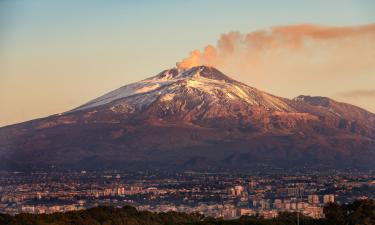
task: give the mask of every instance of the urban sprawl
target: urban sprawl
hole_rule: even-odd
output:
[[[198,212],[208,217],[232,219],[245,215],[257,215],[266,218],[276,217],[280,212],[299,212],[307,216],[318,218],[324,217],[323,208],[325,204],[337,202],[343,204],[360,199],[375,199],[375,175],[370,172],[365,173],[349,171],[343,172],[331,171],[326,175],[319,172],[300,173],[252,174],[213,173],[181,172],[170,173],[141,171],[129,173],[117,171],[96,172],[88,171],[81,171],[77,172],[32,172],[28,173],[20,172],[0,172],[0,213],[14,214],[21,213],[47,213],[62,212],[85,209],[101,205],[111,205],[117,207],[128,205],[134,206],[139,210],[159,212],[176,211],[190,213]]]

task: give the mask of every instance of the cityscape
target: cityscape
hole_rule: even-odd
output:
[[[375,225],[375,0],[305,1],[290,0],[278,1],[234,0],[228,1],[122,0],[53,0],[0,0],[0,225]]]
[[[343,204],[362,199],[375,199],[375,177],[373,173],[353,171],[345,172],[333,171],[323,175],[319,172],[301,173],[282,173],[270,175],[264,174],[254,175],[206,172],[208,173],[190,171],[171,173],[141,171],[130,173],[115,171],[97,172],[81,171],[79,172],[58,172],[48,173],[44,172],[26,173],[16,172],[10,173],[2,172],[0,183],[0,213],[12,214],[25,213],[51,213],[72,211],[85,209],[101,205],[109,205],[119,207],[130,205],[141,211],[163,212],[174,211],[189,213],[199,212],[208,217],[228,219],[234,219],[244,216],[261,216],[265,218],[274,218],[281,212],[298,212],[313,218],[324,218],[323,209],[324,205],[331,203]]]

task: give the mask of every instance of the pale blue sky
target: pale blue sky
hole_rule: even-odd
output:
[[[140,1],[50,0],[0,0],[0,103],[2,107],[0,114],[0,126],[66,111],[119,86],[151,76],[166,68],[173,67],[176,62],[187,56],[192,49],[201,48],[210,43],[215,44],[220,34],[232,31],[238,31],[245,33],[278,25],[285,25],[307,23],[340,26],[351,26],[375,23],[375,1],[347,1],[343,0],[319,1],[243,1],[236,0],[226,1],[211,0],[173,1]]]

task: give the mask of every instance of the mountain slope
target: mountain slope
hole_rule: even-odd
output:
[[[367,168],[374,168],[375,152],[375,115],[360,108],[323,97],[300,96],[292,99],[278,97],[248,86],[232,79],[212,67],[200,66],[186,70],[172,69],[166,70],[148,79],[124,86],[65,113],[6,127],[0,128],[0,168],[5,169],[46,168],[55,167],[64,169],[69,168],[85,169],[120,168],[126,169],[153,168],[244,168],[262,165],[279,166],[313,166]]]

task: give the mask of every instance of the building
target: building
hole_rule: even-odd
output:
[[[256,215],[256,211],[252,210],[254,209],[244,208],[239,208],[238,211],[238,216],[252,216]]]
[[[325,217],[324,216],[323,209],[322,207],[314,206],[309,206],[304,209],[302,213],[306,216],[308,216],[316,219],[321,218]]]
[[[324,195],[323,198],[323,203],[326,204],[330,203],[334,203],[334,199],[335,201],[334,196],[333,194],[326,194],[328,195]]]
[[[320,203],[319,196],[317,195],[309,195],[308,198],[308,202],[313,205],[319,204]]]
[[[281,199],[275,199],[274,202],[274,208],[279,209],[283,208],[283,204]]]
[[[234,187],[229,189],[229,194],[233,196],[241,196],[244,191],[245,190],[243,186],[239,185],[235,186]]]
[[[118,187],[117,190],[117,195],[121,196],[124,195],[125,195],[125,188],[123,187]]]
[[[289,187],[287,188],[280,188],[276,190],[277,195],[281,197],[299,197],[303,195],[304,191],[303,187]]]

